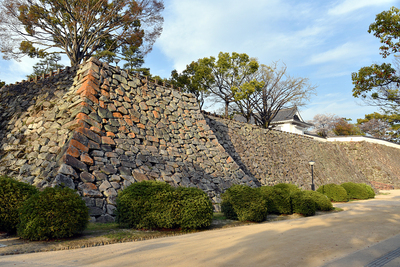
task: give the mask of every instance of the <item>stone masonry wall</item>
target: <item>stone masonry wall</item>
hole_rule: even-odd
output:
[[[272,185],[283,182],[288,183],[293,183],[305,189],[310,189],[311,179],[311,171],[308,161],[315,160],[314,173],[316,186],[328,183],[341,183],[351,181],[360,183],[374,181],[393,185],[398,188],[400,187],[400,150],[392,147],[364,142],[319,142],[306,136],[273,130],[265,130],[253,125],[227,120],[212,116],[206,116],[207,121],[220,143],[246,174],[257,178],[262,185]]]
[[[41,187],[63,184],[78,191],[83,197],[89,207],[92,219],[101,222],[109,222],[114,220],[115,200],[118,192],[133,182],[153,179],[167,182],[175,186],[197,187],[205,191],[215,204],[221,202],[218,195],[233,184],[246,184],[257,187],[257,181],[254,177],[246,175],[220,145],[201,114],[195,98],[190,94],[182,94],[176,90],[156,85],[140,77],[135,77],[92,58],[77,70],[75,78],[59,90],[53,88],[60,80],[65,79],[60,76],[52,88],[54,97],[48,99],[48,104],[38,102],[46,88],[42,83],[25,85],[23,89],[26,95],[31,96],[35,94],[41,95],[26,104],[26,110],[23,114],[15,109],[21,99],[14,99],[10,93],[21,89],[21,85],[2,88],[1,103],[15,103],[2,107],[7,111],[3,124],[8,126],[1,133],[5,137],[1,142],[1,172]]]

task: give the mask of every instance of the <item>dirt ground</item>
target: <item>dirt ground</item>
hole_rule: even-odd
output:
[[[84,248],[126,242],[132,242],[141,241],[163,237],[174,236],[193,233],[200,231],[184,232],[179,230],[173,231],[143,231],[128,229],[119,229],[117,224],[90,224],[87,230],[80,236],[68,239],[44,241],[32,241],[24,240],[16,236],[8,236],[4,233],[0,233],[0,256],[40,252],[63,250]],[[248,225],[254,223],[244,223],[225,219],[221,219],[222,214],[217,214],[216,218],[214,218],[211,226],[203,231],[206,231],[239,226]],[[268,215],[267,221],[277,221],[294,219],[304,217],[298,214],[294,214],[292,215]],[[328,213],[326,212],[317,212],[316,216]]]

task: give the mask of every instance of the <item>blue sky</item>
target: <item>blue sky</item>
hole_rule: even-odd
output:
[[[380,41],[367,31],[369,26],[375,19],[375,15],[394,6],[400,7],[398,0],[285,0],[249,0],[245,1],[229,0],[165,0],[164,29],[153,50],[145,59],[145,67],[150,67],[152,74],[168,78],[173,69],[181,71],[191,62],[204,57],[217,56],[220,51],[244,53],[257,58],[262,63],[267,65],[275,61],[285,62],[289,75],[309,78],[312,84],[318,85],[317,93],[306,106],[301,108],[301,113],[305,121],[320,113],[330,113],[351,119],[363,118],[365,114],[377,111],[375,107],[363,106],[361,101],[352,97],[351,73],[357,71],[362,67],[375,63],[392,62],[393,58],[383,59],[379,54]],[[10,83],[24,79],[26,75],[32,73],[32,67],[37,60],[25,58],[20,62],[0,60],[0,80]],[[218,106],[213,106],[208,109],[213,111]],[[63,63],[68,65],[68,60]]]

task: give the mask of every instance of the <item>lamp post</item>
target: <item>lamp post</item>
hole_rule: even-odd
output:
[[[315,163],[315,162],[311,160],[310,162],[309,160],[309,165],[311,166],[312,182],[311,186],[311,190],[315,191],[314,178],[313,171],[313,167]]]

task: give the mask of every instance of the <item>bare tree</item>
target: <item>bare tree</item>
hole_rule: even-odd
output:
[[[163,19],[161,12],[164,8],[163,0],[141,0],[137,1],[131,0],[0,0],[0,51],[4,54],[3,59],[19,59],[25,55],[43,57],[55,48],[58,53],[66,54],[73,65],[79,64],[82,60],[96,54],[112,56],[123,45],[141,47],[144,53],[150,52],[156,39],[161,35]]]
[[[333,132],[334,127],[335,129],[336,124],[342,120],[342,118],[334,114],[330,114],[326,113],[328,114],[318,114],[314,116],[313,120],[312,120],[308,122],[314,125],[312,130],[311,131],[311,132],[323,137],[331,136],[335,135]]]
[[[240,101],[236,101],[240,113],[242,113],[249,121],[251,115],[255,120],[256,124],[265,128],[269,128],[273,120],[281,109],[297,106],[303,106],[310,99],[311,95],[316,94],[316,86],[311,84],[307,78],[293,77],[287,74],[287,68],[285,64],[279,68],[277,61],[270,66],[262,65],[254,75],[256,80],[264,85],[252,94]]]
[[[375,138],[386,140],[391,140],[391,136],[389,133],[392,129],[389,123],[385,121],[377,119],[376,120],[375,118],[370,120],[359,125],[359,128],[365,133],[370,135]]]

